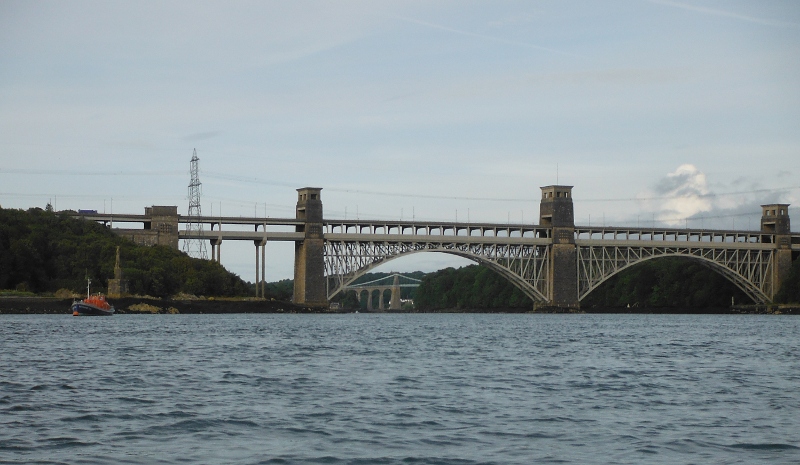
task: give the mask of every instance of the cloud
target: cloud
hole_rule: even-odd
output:
[[[663,195],[680,196],[704,195],[708,193],[707,181],[705,175],[698,170],[694,165],[689,164],[685,164],[678,167],[676,171],[667,175],[659,181],[655,188],[656,192]]]
[[[694,165],[685,164],[678,167],[676,171],[668,174],[658,182],[653,190],[662,197],[660,209],[658,216],[661,221],[676,223],[679,218],[687,218],[699,213],[711,210],[712,204],[708,196],[709,191],[705,174],[699,171]]]
[[[706,174],[690,163],[679,166],[674,172],[669,173],[656,182],[650,193],[642,195],[658,222],[671,226],[695,228],[720,229],[758,229],[761,212],[760,205],[783,203],[796,203],[798,199],[796,194],[800,187],[766,187],[756,179],[749,177],[738,177],[729,182],[714,183],[710,187]]]

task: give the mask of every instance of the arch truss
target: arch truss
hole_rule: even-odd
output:
[[[586,245],[577,247],[578,261],[578,291],[580,300],[605,281],[620,271],[637,263],[654,258],[668,256],[683,256],[699,260],[705,265],[711,267],[725,276],[756,302],[767,302],[773,294],[772,266],[774,249],[768,249],[742,246],[737,248],[735,244],[685,243],[681,245]]]
[[[512,282],[532,299],[539,301],[547,301],[550,294],[550,280],[548,279],[550,256],[547,245],[518,240],[474,241],[467,237],[452,236],[441,240],[384,241],[370,240],[367,236],[362,240],[338,240],[326,237],[325,246],[325,273],[328,279],[328,299],[332,297],[350,283],[371,269],[389,260],[402,256],[425,251],[449,253],[470,259],[487,266],[498,272]]]
[[[394,258],[425,251],[449,253],[470,259],[492,269],[510,281],[534,301],[553,302],[556,265],[552,252],[554,229],[544,226],[434,223],[387,223],[351,220],[327,222],[324,238],[324,268],[329,299],[367,271]],[[775,294],[775,263],[777,251],[774,236],[758,231],[745,231],[636,228],[574,227],[574,242],[577,264],[570,273],[577,273],[577,300],[581,300],[610,277],[628,267],[649,259],[668,256],[680,256],[694,259],[722,274],[756,302],[769,302]]]

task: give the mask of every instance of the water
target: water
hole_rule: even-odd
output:
[[[800,318],[788,316],[710,315],[502,315],[463,314],[357,315],[122,315],[100,318],[42,315],[0,315],[0,463],[53,463],[86,464],[125,463],[343,464],[718,463],[800,463]]]

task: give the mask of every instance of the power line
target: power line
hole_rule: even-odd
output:
[[[183,171],[131,171],[127,170],[121,171],[96,171],[74,170],[57,170],[27,169],[4,169],[0,168],[0,174],[23,174],[46,175],[59,175],[82,176],[169,176],[184,175]]]
[[[113,195],[111,194],[74,194],[48,193],[4,193],[0,192],[0,196],[12,198],[19,197],[45,197],[57,195],[60,198],[99,200],[109,199]],[[114,199],[142,200],[147,199],[161,199],[174,197],[175,196],[136,195],[113,194]]]
[[[699,198],[703,199],[710,198],[724,197],[738,195],[777,192],[785,192],[800,189],[800,186],[788,186],[783,188],[757,189],[745,191],[698,194],[694,194],[690,196],[684,195],[656,196],[650,197],[620,198],[582,199],[578,197],[574,198],[576,202],[586,203],[587,202],[614,202],[637,201],[668,200],[678,199]]]
[[[406,198],[476,201],[509,202],[531,202],[538,199],[538,195],[531,198],[509,198],[449,196],[427,194],[405,193],[326,187],[325,191],[353,194],[361,194],[375,196]],[[255,177],[249,177],[216,173],[218,174],[206,174],[206,177],[258,184],[291,187],[297,187],[298,183],[260,179]],[[776,192],[785,192],[800,189],[800,186],[787,186],[787,187],[730,192],[699,194],[691,196],[695,198],[712,198],[736,195]],[[582,199],[576,196],[575,201],[584,202],[622,202],[681,199],[688,197],[683,195],[641,197],[635,198],[620,198]]]
[[[479,197],[379,191],[326,187],[325,191],[352,194],[358,194],[397,198],[410,198],[436,200],[448,200],[498,202],[534,202],[538,199],[538,195],[531,197]],[[799,189],[800,186],[787,186],[778,188],[770,188],[718,193],[695,194],[691,196],[679,195],[673,195],[641,197],[607,198],[587,198],[573,197],[577,201],[582,203],[613,202],[635,202],[689,198],[710,199],[738,195],[793,191]],[[182,171],[100,171],[66,170],[12,169],[0,169],[0,174],[27,174],[50,175],[93,176],[167,176],[184,175]],[[261,179],[261,178],[220,173],[204,173],[208,178],[264,185],[268,185],[284,187],[296,187],[301,183]],[[17,195],[15,194],[1,194],[5,195]]]

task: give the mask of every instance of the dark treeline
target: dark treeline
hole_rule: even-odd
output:
[[[178,250],[161,246],[149,247],[136,245],[130,241],[117,236],[103,225],[90,221],[76,219],[47,210],[33,208],[26,211],[0,208],[0,288],[43,293],[64,289],[80,292],[85,289],[87,277],[92,279],[94,289],[101,290],[107,286],[108,279],[113,278],[117,245],[119,246],[124,277],[129,281],[129,292],[133,294],[166,297],[181,293],[210,296],[229,296],[252,295],[250,285],[215,262],[191,258]]]
[[[646,261],[627,269],[612,277],[589,294],[582,303],[582,307],[663,307],[698,308],[725,308],[731,306],[732,301],[737,304],[749,304],[753,301],[734,284],[720,274],[705,266],[699,261],[686,258],[672,257],[665,257]]]
[[[294,293],[294,283],[293,279],[285,279],[275,282],[265,283],[265,292],[268,297],[284,301],[291,301]]]
[[[794,261],[792,267],[786,279],[776,297],[776,301],[780,303],[800,303],[800,257]]]
[[[446,309],[491,309],[532,308],[533,302],[525,294],[500,275],[483,266],[471,265],[457,269],[448,268],[426,275],[417,291],[415,302],[416,309],[423,311]]]
[[[623,307],[724,308],[731,306],[732,299],[737,304],[748,304],[753,303],[740,289],[721,275],[697,261],[678,257],[665,257],[644,262],[627,269],[612,277],[589,294],[581,303],[581,308],[588,309],[595,307]],[[509,282],[487,268],[476,265],[456,269],[450,268],[427,275],[418,289],[415,304],[418,310],[427,311],[445,309],[493,309],[532,308],[533,302]],[[776,298],[779,303],[800,303],[800,260],[796,260],[789,275]]]
[[[701,261],[678,257],[665,257],[646,261],[623,271],[612,277],[588,295],[581,304],[585,307],[595,306],[618,307],[632,305],[647,307],[720,308],[729,307],[732,301],[736,304],[753,304],[752,300],[734,284],[719,273],[704,265]],[[787,276],[775,298],[775,303],[800,303],[800,259],[794,261],[791,272]]]

